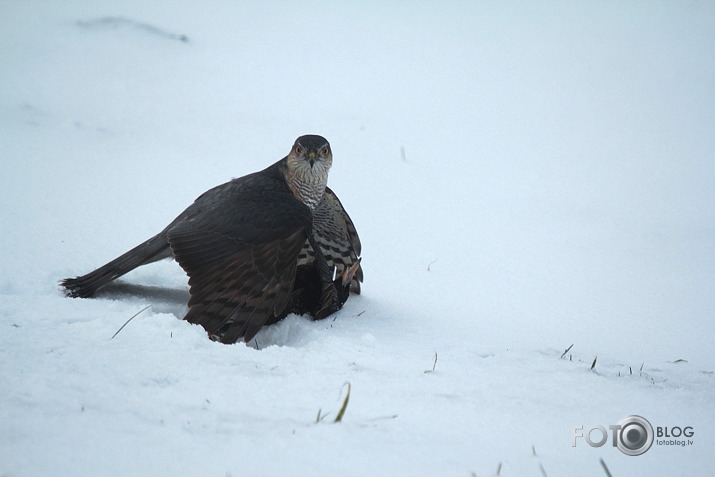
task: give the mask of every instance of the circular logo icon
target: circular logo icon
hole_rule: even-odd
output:
[[[642,417],[636,415],[632,415],[621,419],[617,424],[621,426],[617,433],[617,446],[625,455],[636,456],[643,454],[650,449],[653,443],[654,435],[653,428],[649,421]]]

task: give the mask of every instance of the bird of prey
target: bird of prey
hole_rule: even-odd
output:
[[[167,258],[174,258],[189,276],[190,294],[189,309],[184,319],[203,326],[211,339],[225,343],[233,343],[241,339],[249,342],[264,325],[275,323],[290,313],[309,314],[316,319],[325,318],[341,308],[351,292],[359,293],[363,275],[360,263],[361,245],[355,226],[336,195],[326,184],[333,157],[331,147],[325,138],[314,134],[298,137],[287,156],[263,170],[238,178],[207,191],[158,234],[103,266],[83,276],[61,280],[60,284],[69,297],[89,297],[105,285],[139,266]]]

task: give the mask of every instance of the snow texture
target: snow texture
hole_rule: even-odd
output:
[[[284,2],[6,1],[0,2],[0,120],[0,476],[364,476],[604,476],[602,460],[614,476],[705,475],[715,467],[715,59],[715,5],[711,2],[558,2]],[[58,279],[88,272],[155,234],[207,188],[263,168],[285,155],[296,136],[310,133],[328,137],[336,155],[330,182],[357,225],[363,244],[364,287],[337,315],[316,323],[295,315],[261,332],[254,343],[228,346],[209,341],[201,328],[181,321],[188,295],[185,273],[170,260],[139,269],[95,299],[68,299],[57,288]],[[635,413],[658,427],[693,427],[692,446],[654,444],[646,454],[632,458],[610,445],[591,447],[581,437],[573,448],[574,426],[611,425]],[[347,392],[351,382],[350,398],[342,423],[333,423]],[[130,317],[149,304],[114,339],[109,339]]]

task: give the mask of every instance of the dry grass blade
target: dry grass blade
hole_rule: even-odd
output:
[[[346,382],[344,386],[347,385],[347,392],[344,400],[340,410],[339,411],[334,421],[335,422],[341,422],[346,410],[349,401],[351,389],[351,385],[350,382]]]
[[[593,370],[595,368],[597,360],[597,356],[596,356],[593,361],[590,369]]]
[[[575,345],[571,344],[562,354],[560,358],[562,359],[572,348]]]
[[[151,307],[151,305],[147,305],[147,306],[135,314],[126,321],[114,334],[110,339],[114,339],[122,330],[127,324],[144,311]]]
[[[324,414],[322,414],[322,409],[319,409],[317,415],[316,420],[316,424],[321,422],[322,421],[330,414],[329,412]]]

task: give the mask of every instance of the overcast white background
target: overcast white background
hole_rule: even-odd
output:
[[[497,475],[602,476],[601,457],[614,475],[702,475],[715,465],[715,353],[712,346],[715,323],[715,7],[711,2],[212,2],[0,1],[0,461],[0,476],[93,475]],[[335,157],[329,183],[352,216],[363,242],[364,295],[351,298],[340,312],[321,323],[294,316],[260,333],[253,347],[212,343],[200,328],[181,321],[188,295],[185,274],[173,261],[152,265],[125,276],[125,282],[163,288],[162,299],[114,293],[90,300],[63,298],[57,280],[88,272],[153,235],[208,188],[262,168],[285,156],[297,135],[322,134],[331,141]],[[571,446],[573,426],[611,425],[629,414],[641,414],[655,426],[694,426],[693,446],[653,446],[645,455],[630,458],[612,447]],[[353,391],[343,421],[332,424],[349,381]],[[115,339],[111,337],[126,320],[150,303]]]

